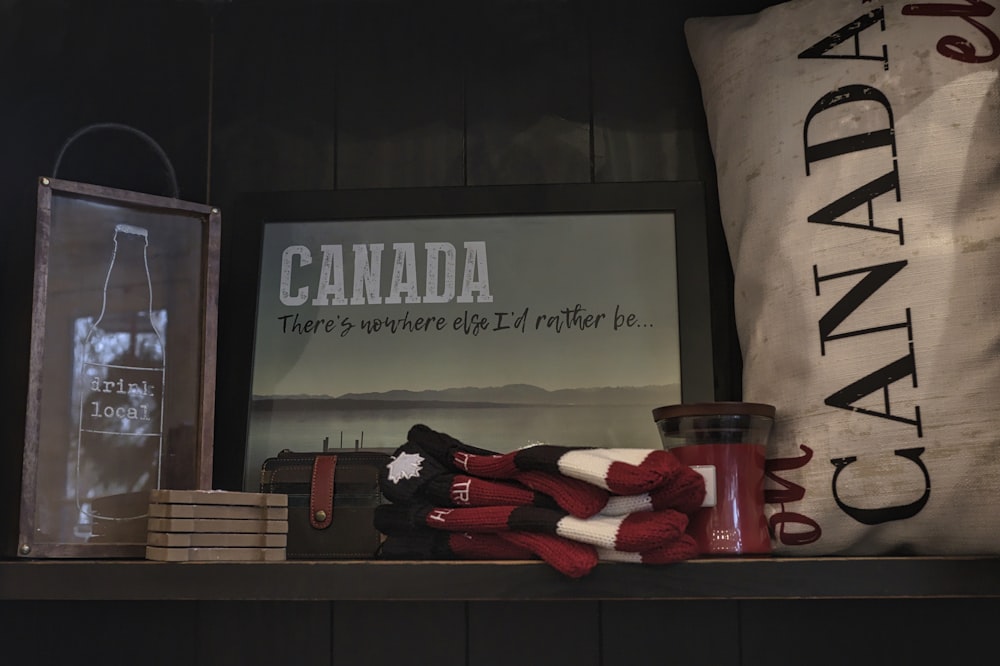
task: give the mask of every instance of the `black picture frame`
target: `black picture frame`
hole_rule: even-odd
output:
[[[678,402],[715,401],[720,374],[727,370],[719,364],[718,344],[713,344],[714,317],[711,287],[711,261],[703,184],[695,181],[631,182],[394,189],[260,192],[244,194],[235,206],[224,247],[221,300],[218,409],[216,445],[216,486],[222,488],[256,490],[246,484],[258,301],[265,229],[272,225],[305,224],[321,222],[398,222],[453,218],[456,225],[476,217],[492,217],[657,214],[669,215],[673,220],[675,251],[669,259],[675,262],[681,392]],[[491,257],[489,262],[517,261],[516,257]],[[364,446],[385,446],[387,442],[364,440]],[[651,413],[648,417],[649,433],[656,435]],[[381,270],[391,270],[391,251]],[[357,432],[348,434],[348,444],[355,444]],[[406,441],[404,429],[393,446]],[[659,290],[659,285],[645,285],[648,290]],[[330,432],[337,447],[337,432]],[[665,403],[649,404],[650,409]]]

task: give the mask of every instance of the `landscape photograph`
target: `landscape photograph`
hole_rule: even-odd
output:
[[[651,410],[681,400],[674,220],[670,213],[592,213],[503,217],[496,216],[276,223],[265,225],[260,277],[245,485],[253,490],[262,462],[282,449],[305,451],[345,447],[391,450],[405,443],[408,429],[419,422],[476,446],[502,453],[533,444],[656,448],[660,445]]]

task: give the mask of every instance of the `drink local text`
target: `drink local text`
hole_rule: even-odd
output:
[[[88,416],[92,419],[111,419],[119,421],[131,420],[146,421],[153,420],[150,405],[156,403],[156,387],[145,380],[135,382],[119,379],[105,379],[95,378],[90,382],[91,398]]]

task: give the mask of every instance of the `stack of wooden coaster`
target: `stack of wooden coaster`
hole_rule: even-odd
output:
[[[287,495],[276,493],[256,493],[210,490],[160,490],[151,490],[148,517],[147,559],[163,561],[272,561],[285,559],[288,524]]]

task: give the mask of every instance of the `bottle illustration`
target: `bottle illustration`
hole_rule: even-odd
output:
[[[162,447],[166,310],[153,310],[153,292],[147,255],[148,230],[128,224],[117,224],[113,237],[113,246],[103,287],[100,314],[82,321],[77,327],[79,376],[79,432],[76,461],[76,498],[81,524],[89,523],[93,538],[144,539],[149,490],[159,487]]]

